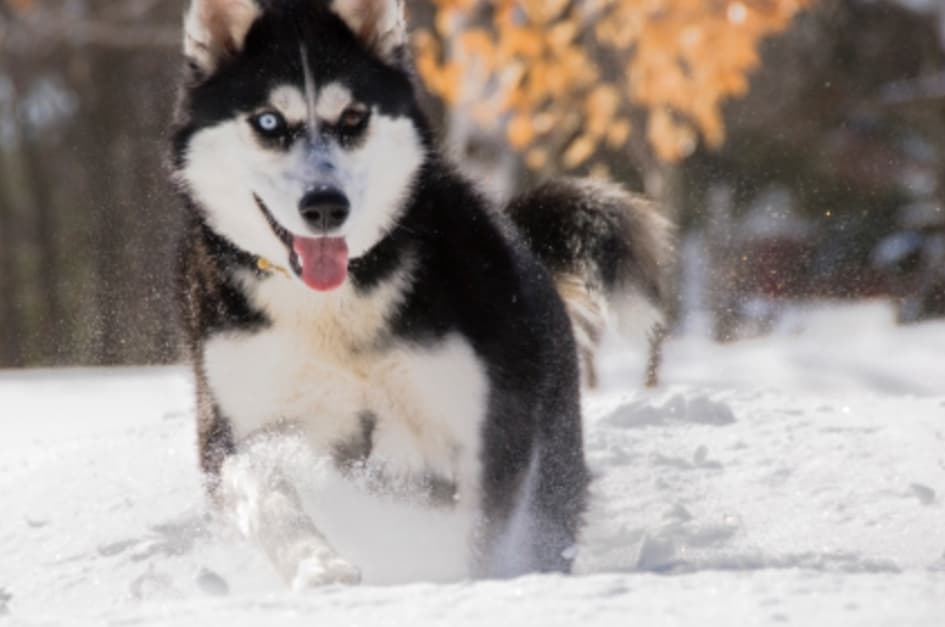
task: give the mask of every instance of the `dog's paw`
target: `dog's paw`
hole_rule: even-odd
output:
[[[341,558],[336,556],[329,557],[311,557],[300,562],[292,583],[292,590],[300,591],[332,584],[357,585],[361,580],[361,574],[358,568]]]

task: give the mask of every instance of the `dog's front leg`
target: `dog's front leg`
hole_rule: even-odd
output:
[[[336,583],[355,584],[360,581],[360,571],[340,557],[318,530],[304,510],[300,497],[281,466],[281,460],[286,450],[302,446],[292,434],[268,435],[264,438],[246,442],[224,462],[221,471],[222,504],[227,515],[248,539],[259,544],[282,577],[296,590]]]

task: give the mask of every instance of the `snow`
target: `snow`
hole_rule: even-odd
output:
[[[854,306],[827,305],[790,310],[770,337],[721,346],[693,336],[673,339],[667,346],[664,386],[654,391],[640,390],[640,356],[616,340],[604,359],[604,388],[586,399],[587,449],[595,477],[592,504],[573,577],[533,575],[516,580],[448,583],[410,582],[289,594],[258,552],[208,516],[195,461],[191,383],[185,368],[0,372],[3,425],[0,452],[0,625],[85,624],[198,625],[578,625],[776,625],[944,625],[945,613],[945,321],[896,328],[889,305],[874,303]]]

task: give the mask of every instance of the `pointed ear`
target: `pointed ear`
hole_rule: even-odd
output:
[[[209,74],[215,71],[223,60],[236,54],[242,49],[246,37],[252,25],[263,12],[255,0],[192,0],[184,20],[184,51],[189,60],[203,73]]]
[[[407,39],[407,32],[404,14],[404,0],[332,0],[331,9],[344,20],[352,31],[374,52],[387,63],[398,64],[403,61]]]

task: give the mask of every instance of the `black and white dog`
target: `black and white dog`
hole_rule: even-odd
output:
[[[668,226],[653,209],[621,191],[575,181],[555,182],[513,202],[506,212],[495,211],[438,153],[429,125],[421,111],[409,66],[402,0],[193,0],[185,21],[185,51],[189,64],[173,140],[173,167],[189,211],[180,262],[180,298],[196,376],[200,459],[213,497],[295,588],[360,580],[362,568],[318,521],[336,506],[328,500],[307,508],[298,485],[282,467],[285,441],[300,445],[375,498],[408,500],[432,516],[447,509],[466,521],[467,576],[499,576],[531,571],[569,571],[590,481],[582,448],[578,335],[592,349],[599,327],[593,319],[604,304],[637,294],[658,300],[660,267],[668,254]]]

